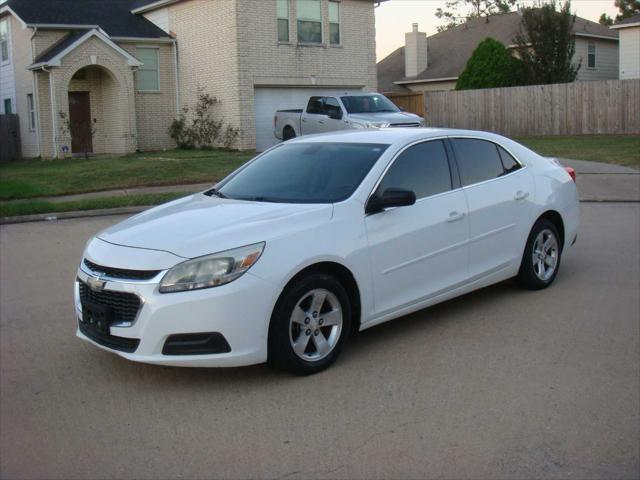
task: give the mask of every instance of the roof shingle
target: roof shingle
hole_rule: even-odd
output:
[[[168,34],[141,15],[132,14],[130,10],[132,0],[9,0],[5,3],[27,24],[85,25],[99,25],[109,36],[116,37],[152,38],[167,38]]]

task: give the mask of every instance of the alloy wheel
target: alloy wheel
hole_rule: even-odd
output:
[[[558,246],[558,242],[554,233],[548,229],[543,229],[538,235],[533,245],[532,259],[534,272],[539,279],[545,282],[549,280],[553,275],[557,267],[559,250]]]
[[[296,355],[306,361],[313,362],[319,361],[331,353],[338,343],[343,325],[343,312],[337,297],[327,289],[314,289],[305,294],[296,304],[290,318],[289,327],[289,337],[292,348]]]

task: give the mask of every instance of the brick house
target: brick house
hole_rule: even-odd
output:
[[[493,38],[501,42],[510,50],[515,49],[514,39],[519,32],[522,20],[521,11],[502,14],[469,20],[465,23],[438,33],[429,37],[418,29],[418,24],[414,24],[412,31],[405,34],[405,46],[399,48],[377,63],[378,89],[384,93],[399,92],[445,90],[453,90],[459,75],[463,72],[470,57],[480,42],[489,37]],[[574,63],[582,63],[576,81],[618,79],[618,33],[605,26],[576,16],[573,30],[575,41]]]
[[[93,152],[122,154],[140,150],[156,150],[175,146],[166,129],[184,106],[194,107],[199,87],[219,100],[213,114],[241,131],[236,148],[262,150],[276,142],[271,129],[275,109],[300,107],[312,92],[376,89],[374,8],[380,1],[364,0],[6,0],[0,3],[0,113],[18,113],[23,157],[58,157],[67,153]]]

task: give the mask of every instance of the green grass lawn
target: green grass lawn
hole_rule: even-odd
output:
[[[562,136],[528,137],[516,138],[517,141],[537,152],[541,155],[580,160],[596,161],[640,168],[640,135],[632,136],[593,135],[589,136]]]
[[[172,185],[212,182],[219,180],[254,156],[256,152],[246,151],[242,152],[219,150],[202,151],[198,150],[175,150],[171,151],[139,154],[121,157],[103,157],[84,159],[42,160],[34,159],[11,162],[0,165],[0,200],[23,199],[145,186]]]
[[[86,210],[91,210],[131,206],[150,205],[156,205],[170,201],[183,196],[189,195],[189,192],[172,192],[170,193],[148,194],[113,197],[107,197],[81,200],[75,201],[51,202],[40,200],[22,200],[5,203],[0,203],[0,217],[8,217],[20,215],[27,215]]]

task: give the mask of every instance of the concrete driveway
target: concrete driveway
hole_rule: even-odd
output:
[[[638,478],[640,471],[640,203],[582,203],[582,227],[577,245],[565,254],[559,278],[550,290],[526,293],[506,282],[361,333],[334,367],[314,377],[297,378],[261,366],[222,370],[181,369],[133,364],[76,339],[71,292],[75,269],[85,242],[90,235],[123,217],[111,217],[1,226],[0,233],[0,477],[4,478],[483,478]]]

